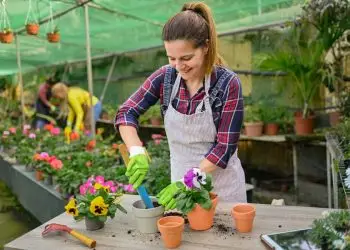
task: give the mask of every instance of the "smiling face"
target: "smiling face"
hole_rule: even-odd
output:
[[[175,68],[181,75],[184,80],[189,81],[201,81],[204,76],[205,72],[205,60],[208,49],[208,46],[205,46],[197,48],[194,47],[193,42],[185,40],[175,40],[171,41],[165,41],[164,44],[166,50],[170,65]]]

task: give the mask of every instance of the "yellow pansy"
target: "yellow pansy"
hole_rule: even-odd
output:
[[[350,235],[346,235],[344,238],[344,240],[348,243],[350,243]]]
[[[74,216],[74,217],[79,215],[79,212],[77,208],[77,204],[75,199],[73,198],[71,199],[70,199],[68,203],[65,207],[66,213],[71,215]]]
[[[90,208],[90,212],[95,215],[97,216],[106,215],[108,211],[108,205],[104,203],[104,199],[100,196],[97,197],[91,201]]]
[[[105,186],[99,183],[95,183],[94,186],[95,189],[97,190],[101,188],[103,188],[108,194],[110,191],[108,186]]]

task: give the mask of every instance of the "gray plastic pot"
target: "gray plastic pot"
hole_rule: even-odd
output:
[[[164,207],[158,204],[156,199],[152,198],[153,204],[154,204],[154,208],[146,209],[144,204],[142,200],[137,201],[132,204],[132,208],[135,218],[137,226],[137,229],[142,233],[154,233],[158,232],[157,223],[158,219],[159,219],[164,216],[163,215],[164,211]]]

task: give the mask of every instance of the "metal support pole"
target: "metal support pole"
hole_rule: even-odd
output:
[[[328,142],[326,144],[326,148],[327,166],[327,183],[328,201],[328,208],[331,208],[332,206],[332,200],[331,179],[331,154],[329,148],[330,146]]]
[[[293,141],[292,145],[293,157],[293,170],[294,182],[295,200],[295,205],[299,204],[298,203],[298,190],[299,192],[298,185],[298,171],[297,152],[296,145]]]
[[[22,125],[24,125],[26,121],[25,117],[25,113],[24,108],[25,110],[24,103],[24,91],[22,73],[21,62],[20,51],[20,47],[19,36],[17,35],[15,35],[16,45],[16,53],[18,69],[18,79],[20,87],[20,99],[21,103],[22,121]]]
[[[105,94],[106,91],[110,82],[111,78],[112,77],[115,66],[116,60],[117,60],[117,56],[114,56],[112,63],[110,67],[108,75],[103,89],[102,93],[100,97],[100,102],[103,103],[103,101]]]
[[[93,140],[95,137],[95,127],[94,112],[94,108],[92,104],[93,96],[93,81],[92,72],[91,53],[90,37],[89,22],[89,18],[88,5],[84,5],[85,19],[86,42],[86,46],[87,64],[88,84],[90,99],[91,107],[90,105],[91,113],[91,121],[90,119],[91,125],[91,133]]]

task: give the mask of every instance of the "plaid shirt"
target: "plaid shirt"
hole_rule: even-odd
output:
[[[230,75],[222,85],[221,92],[221,101],[222,105],[216,105],[215,100],[212,105],[213,115],[214,121],[217,127],[217,135],[216,140],[205,156],[212,163],[222,168],[226,168],[228,162],[230,158],[236,150],[240,134],[243,118],[243,100],[240,80],[236,74],[229,71]],[[116,129],[120,125],[124,125],[133,126],[138,129],[138,117],[145,112],[148,108],[156,103],[160,98],[160,103],[163,104],[163,87],[165,72],[165,67],[162,67],[152,74],[140,87],[120,108],[116,115],[115,124]],[[205,96],[204,86],[200,88],[196,94],[191,99],[183,79],[181,79],[180,89],[172,103],[173,107],[179,112],[186,114],[194,114],[197,106]],[[211,75],[211,82],[209,91],[209,95],[223,72],[229,70],[216,66]],[[176,79],[172,79],[172,84]]]

